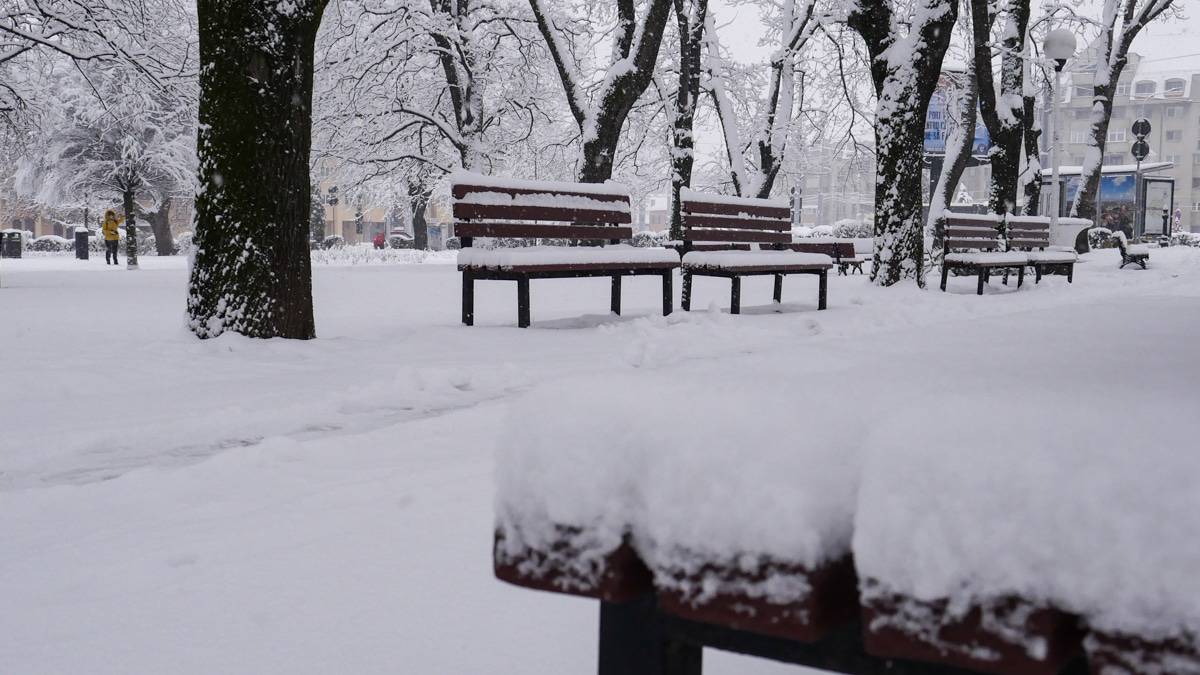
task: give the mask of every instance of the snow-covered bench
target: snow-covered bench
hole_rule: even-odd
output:
[[[804,240],[794,242],[788,245],[789,250],[801,252],[825,254],[830,257],[833,263],[838,269],[839,274],[846,274],[848,266],[855,265],[861,270],[861,262],[857,259],[853,240],[825,238],[809,238]]]
[[[790,207],[787,201],[743,198],[706,194],[684,188],[680,197],[684,235],[682,262],[683,289],[681,305],[685,311],[691,308],[692,276],[711,276],[729,278],[731,282],[731,313],[740,314],[741,276],[774,275],[774,302],[781,302],[784,275],[809,274],[819,277],[818,309],[825,310],[827,302],[827,273],[833,263],[828,255],[787,250],[791,243],[790,224]]]
[[[940,289],[946,291],[949,272],[954,269],[966,270],[977,275],[977,294],[982,296],[984,287],[993,272],[1000,270],[1015,270],[1018,275],[1018,287],[1023,284],[1025,267],[1030,263],[1028,254],[1015,251],[1003,251],[1000,239],[1000,219],[994,215],[960,214],[947,212],[946,217],[945,234]]]
[[[1133,264],[1137,264],[1144,270],[1150,255],[1149,248],[1146,244],[1130,244],[1126,236],[1123,231],[1117,230],[1113,235],[1113,239],[1115,239],[1119,248],[1122,260],[1120,267],[1122,270],[1126,265]]]
[[[1029,265],[1035,271],[1035,283],[1039,283],[1044,274],[1058,274],[1066,276],[1068,283],[1073,283],[1073,268],[1079,256],[1072,250],[1057,250],[1050,247],[1051,222],[1049,217],[1037,216],[1008,216],[1006,219],[1009,250],[1019,249],[1027,255]]]
[[[452,176],[454,228],[462,246],[458,258],[458,268],[462,273],[462,322],[468,326],[474,323],[474,281],[479,280],[516,280],[518,289],[518,326],[530,326],[530,280],[550,278],[611,277],[611,312],[621,314],[621,281],[624,276],[656,275],[662,278],[664,316],[671,313],[673,304],[673,271],[680,266],[677,252],[667,249],[639,248],[621,244],[619,240],[632,238],[629,190],[616,184],[583,184],[519,180],[461,173]],[[511,238],[568,240],[579,245],[533,246],[492,248],[475,246],[475,238]]]

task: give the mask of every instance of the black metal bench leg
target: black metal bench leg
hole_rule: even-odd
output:
[[[1067,267],[1067,279],[1068,283],[1073,283],[1073,263]]]
[[[667,270],[663,275],[662,285],[663,287],[663,316],[667,316],[671,314],[673,310],[673,271]]]
[[[945,263],[943,263],[941,273],[940,290],[945,292],[947,288],[948,274],[948,268]]]
[[[598,675],[702,675],[702,647],[696,644],[666,638],[659,623],[653,595],[647,595],[640,599],[625,603],[601,602],[598,660]]]
[[[621,300],[622,278],[620,275],[612,275],[610,310],[614,315],[621,315]]]
[[[518,327],[525,328],[530,325],[530,298],[529,277],[525,277],[517,279],[518,289]]]
[[[731,278],[731,314],[740,314],[740,301],[741,281],[740,277],[735,276]]]
[[[984,286],[986,282],[986,270],[980,269],[978,272],[978,278],[977,295],[982,295],[983,293]]]
[[[682,278],[681,307],[683,311],[690,311],[691,305],[692,283],[692,274],[686,271],[682,271]]]
[[[1039,264],[1034,266],[1035,276],[1035,285],[1040,284],[1041,279],[1043,274],[1042,273],[1042,268]]]
[[[781,303],[784,274],[776,274],[774,277],[774,286],[773,299],[776,304]]]
[[[1025,273],[1025,269],[1022,265],[1018,270],[1017,286],[1019,290],[1023,284]]]
[[[818,309],[819,310],[825,310],[827,306],[827,271],[821,271],[819,274]]]
[[[462,280],[462,323],[467,326],[473,326],[474,310],[474,276],[470,271],[464,270]]]

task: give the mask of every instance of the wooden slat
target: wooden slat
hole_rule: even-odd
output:
[[[826,270],[832,268],[832,262],[828,264],[818,263],[787,265],[704,265],[683,263],[682,267],[689,272],[704,270],[723,271],[749,273],[777,273],[784,274],[794,272],[800,272]]]
[[[977,236],[981,237],[985,236],[994,237],[999,233],[995,228],[977,227],[949,226],[945,231],[948,236]]]
[[[683,225],[690,227],[726,227],[740,229],[751,229],[789,231],[792,227],[789,219],[741,218],[724,216],[702,215],[683,213],[682,218]]]
[[[957,226],[964,227],[978,227],[995,228],[999,226],[999,221],[975,218],[970,218],[950,216],[946,220],[947,227]]]
[[[508,223],[455,222],[454,231],[456,236],[485,237],[544,238],[559,238],[596,240],[627,239],[633,236],[631,227],[598,226],[593,227],[565,225]]]
[[[808,252],[825,254],[835,258],[853,258],[855,254],[853,243],[831,242],[797,242],[786,245],[790,250],[801,252]]]
[[[999,244],[996,240],[962,239],[948,238],[946,244],[948,248],[988,250],[994,250],[999,248]]]
[[[1009,239],[1010,246],[1019,247],[1044,247],[1049,245],[1049,241],[1045,238],[1037,239],[1036,238],[1030,239],[1021,238],[1023,239]]]
[[[536,206],[519,206],[455,202],[453,208],[454,218],[469,219],[496,219],[560,221],[583,223],[617,223],[626,224],[631,223],[631,214],[626,211],[616,211]]]
[[[684,239],[688,241],[742,242],[775,243],[789,243],[791,239],[790,233],[782,232],[744,231],[724,229],[707,229],[685,228]]]
[[[455,184],[452,188],[453,199],[460,200],[471,194],[502,194],[510,196],[537,195],[548,195],[578,197],[582,197],[599,201],[629,204],[630,200],[628,195],[618,194],[600,194],[583,191],[555,190],[550,190],[531,188],[516,188],[474,185],[466,184]]]
[[[623,262],[552,264],[537,264],[502,266],[491,266],[485,267],[460,265],[458,270],[469,269],[482,269],[516,273],[581,273],[610,271],[614,272],[638,270],[665,270],[680,267],[680,262],[663,261],[665,262]]]
[[[691,200],[682,200],[681,209],[684,213],[701,214],[729,215],[734,216],[744,214],[768,218],[790,219],[790,207],[774,207],[758,205],[752,205],[732,204]]]

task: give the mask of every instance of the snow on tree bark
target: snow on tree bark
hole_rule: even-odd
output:
[[[1091,120],[1081,175],[1081,184],[1071,208],[1071,217],[1096,220],[1099,190],[1104,153],[1112,110],[1112,95],[1128,60],[1129,50],[1134,40],[1143,28],[1172,7],[1173,0],[1104,0],[1101,18],[1101,33],[1094,43],[1099,46],[1095,71]]]
[[[992,28],[1001,11],[996,0],[970,0],[972,16],[974,69],[977,80],[981,116],[988,129],[991,145],[989,152],[991,179],[989,194],[989,208],[993,213],[1002,214],[1012,212],[1016,204],[1021,160],[1025,110],[1023,101],[1025,68],[1023,55],[1030,13],[1030,0],[1008,0],[1002,4],[1005,17],[999,49],[1001,56],[1000,87],[995,86],[992,70]]]
[[[308,242],[310,222],[309,170],[314,40],[326,0],[198,0],[201,57],[199,131],[200,186],[196,201],[196,248],[188,298],[189,328],[202,339],[231,331],[254,337],[281,337],[307,339],[315,337]]]
[[[874,262],[871,281],[882,286],[894,285],[904,279],[915,279],[920,286],[924,284],[924,244],[922,222],[922,178],[925,120],[930,98],[936,86],[958,11],[958,0],[918,0],[900,21],[889,0],[858,0],[847,16],[848,25],[862,36],[870,55],[872,78],[878,101],[875,131],[877,155]],[[905,32],[901,23],[911,26]]]
[[[681,188],[690,187],[694,161],[694,123],[700,89],[700,76],[707,8],[707,0],[693,0],[690,14],[684,0],[674,0],[674,8],[679,36],[680,54],[678,85],[675,102],[672,136],[671,216],[670,239],[678,241],[683,238],[680,196]]]
[[[582,156],[577,178],[584,183],[601,183],[611,177],[622,128],[634,105],[653,79],[658,54],[667,21],[671,13],[672,0],[650,0],[644,17],[638,18],[634,0],[617,0],[618,19],[614,39],[614,59],[605,72],[603,80],[591,102],[587,99],[582,83],[583,75],[576,66],[570,51],[561,39],[560,32],[543,0],[529,0],[537,24],[546,42],[567,98],[568,105],[579,126],[582,136]]]

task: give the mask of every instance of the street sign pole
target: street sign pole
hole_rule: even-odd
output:
[[[1136,161],[1135,178],[1135,186],[1134,237],[1139,238],[1143,236],[1145,231],[1145,214],[1146,206],[1143,202],[1144,198],[1142,183],[1143,183],[1140,166],[1143,160],[1148,156],[1150,148],[1144,139],[1151,133],[1151,126],[1149,120],[1145,118],[1140,118],[1132,124],[1132,132],[1137,140],[1131,145],[1131,152]]]

